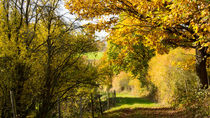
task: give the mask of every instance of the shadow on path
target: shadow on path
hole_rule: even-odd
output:
[[[129,105],[138,104],[153,104],[155,103],[150,100],[146,98],[141,98],[127,97],[118,97],[116,98],[117,102],[117,106],[120,106],[125,104]]]

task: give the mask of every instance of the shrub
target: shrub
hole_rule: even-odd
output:
[[[177,86],[176,85],[177,82],[182,81],[180,82],[185,82],[186,80],[190,80],[194,81],[198,78],[192,68],[193,68],[194,57],[195,56],[191,54],[191,50],[185,50],[181,48],[177,48],[169,52],[169,54],[159,55],[157,55],[150,60],[149,65],[148,76],[147,78],[157,87],[156,98],[158,101],[164,104],[170,104],[172,101],[174,97],[175,91]]]
[[[112,83],[112,89],[115,90],[117,91],[115,92],[130,92],[131,90],[131,86],[130,88],[129,83],[131,76],[130,74],[123,72],[121,72],[113,78]]]
[[[150,60],[149,65],[148,78],[156,87],[157,88],[156,97],[158,101],[164,104],[171,105],[175,107],[182,108],[186,109],[186,111],[191,113],[192,115],[197,117],[201,117],[209,115],[209,107],[210,106],[205,103],[209,100],[208,99],[206,90],[204,90],[200,89],[200,84],[199,79],[196,74],[194,70],[195,56],[194,58],[193,51],[195,50],[188,50],[180,48],[176,48],[178,49],[171,50],[168,54],[161,55],[157,55]]]
[[[177,89],[175,91],[175,97],[173,102],[172,103],[173,106],[175,107],[182,108],[186,109],[186,112],[189,112],[194,116],[198,118],[210,115],[210,109],[208,101],[208,91],[204,89],[199,89],[201,88],[198,83],[197,86],[192,86],[196,84],[189,83],[191,82],[189,81],[184,82],[186,83],[182,82],[177,82]],[[183,87],[183,86],[187,86],[188,87]]]
[[[132,94],[132,95],[139,96],[145,96],[149,94],[149,92],[148,87],[147,87],[142,84],[145,84],[141,82],[138,78],[133,76],[132,74],[124,72],[121,72],[113,78],[112,83],[112,90],[114,90],[119,93],[120,92],[128,92]]]

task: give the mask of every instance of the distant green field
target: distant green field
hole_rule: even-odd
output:
[[[101,59],[104,53],[105,52],[90,52],[85,54],[87,57],[87,59],[92,60],[97,60]]]

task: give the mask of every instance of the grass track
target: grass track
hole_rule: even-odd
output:
[[[154,108],[161,107],[161,105],[152,101],[147,98],[144,98],[132,95],[128,93],[119,93],[121,94],[117,94],[117,99],[118,103],[117,101],[116,107],[114,107],[110,109],[107,111],[105,112],[110,112],[122,109],[128,109],[143,108]]]
[[[116,106],[106,111],[103,117],[104,118],[188,118],[188,117],[190,118],[190,116],[186,116],[182,110],[175,110],[167,106],[164,106],[157,103],[153,102],[147,98],[142,98],[135,96],[134,96],[127,94],[123,93],[125,94],[117,94],[117,98],[118,102]]]

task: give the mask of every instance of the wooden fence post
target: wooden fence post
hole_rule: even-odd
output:
[[[58,118],[62,118],[61,117],[60,104],[60,99],[59,96],[57,101],[58,105]]]
[[[114,92],[111,92],[111,107],[115,106],[114,105]]]
[[[80,105],[79,103],[80,112],[79,117],[82,118],[83,111],[82,110],[82,99],[83,101],[82,96],[80,96]]]
[[[16,105],[13,92],[14,91],[10,90],[10,95],[12,107],[13,114],[13,118],[17,118]]]
[[[91,92],[91,108],[92,114],[92,118],[94,118],[94,103],[93,98],[93,94]]]
[[[100,108],[101,115],[103,116],[103,112],[101,100],[101,95],[99,94],[98,96]]]
[[[113,100],[114,106],[116,106],[116,91],[114,89],[114,97],[113,95],[114,99]]]
[[[110,95],[108,90],[107,95],[107,109],[110,109]]]

